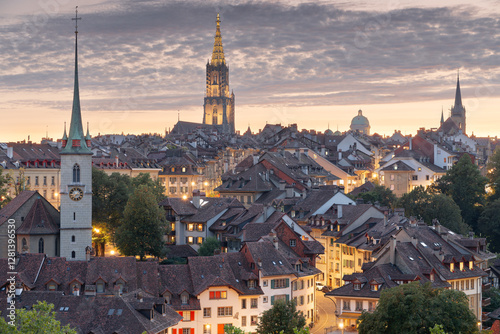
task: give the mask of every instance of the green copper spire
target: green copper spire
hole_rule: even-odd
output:
[[[78,60],[77,39],[78,29],[77,22],[81,19],[77,15],[79,13],[76,7],[76,15],[72,20],[76,20],[75,33],[75,64],[74,87],[73,103],[70,127],[69,134],[66,146],[61,150],[61,154],[92,154],[91,150],[87,146],[83,130],[79,95],[78,72]]]
[[[454,106],[452,110],[452,114],[461,115],[462,113],[463,106],[462,103],[460,85],[459,79],[459,75],[457,72],[457,82],[455,98],[455,102]]]

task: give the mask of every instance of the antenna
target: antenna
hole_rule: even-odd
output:
[[[79,33],[78,32],[78,20],[81,20],[81,17],[78,17],[78,6],[76,6],[75,13],[76,11],[75,18],[72,18],[72,20],[75,20],[75,34]]]

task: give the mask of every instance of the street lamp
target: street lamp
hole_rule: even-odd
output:
[[[342,333],[343,334],[344,334],[344,323],[342,322],[339,323],[339,328],[341,329]]]

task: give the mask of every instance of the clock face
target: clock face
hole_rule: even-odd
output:
[[[83,191],[82,189],[78,187],[73,187],[69,192],[69,197],[74,201],[78,201],[82,199],[83,197]]]

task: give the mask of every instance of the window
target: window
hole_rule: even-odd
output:
[[[208,318],[212,317],[211,316],[211,308],[203,308],[203,317]]]
[[[254,280],[248,280],[248,288],[251,289],[255,289],[256,283],[256,281]]]
[[[177,178],[175,177],[170,177],[170,183],[176,184],[175,183],[177,182]],[[174,169],[171,171],[175,171],[175,168],[171,168]]]
[[[466,290],[469,290],[469,280],[466,280],[465,284],[466,282]]]
[[[372,312],[373,311],[375,310],[375,302],[370,301],[369,303],[368,301],[368,311]]]
[[[390,175],[390,180],[393,181],[394,181],[395,177],[395,175],[393,174]]]
[[[53,175],[51,178],[51,185],[54,186],[55,184],[55,178]]]
[[[232,307],[218,307],[218,317],[231,316],[232,316],[233,312],[232,311]]]
[[[268,296],[263,296],[263,303],[267,303],[268,301]]]
[[[268,280],[264,280],[263,283],[263,287],[267,287],[268,285]]]
[[[470,282],[470,287],[473,291],[474,287],[474,279],[471,279]]]
[[[210,291],[209,295],[210,299],[227,299],[227,291]]]
[[[291,239],[290,242],[290,247],[295,247],[296,245],[296,239]]]
[[[47,178],[45,175],[43,178],[43,185],[46,186],[47,184]]]
[[[191,236],[187,237],[186,238],[186,243],[189,244],[193,244],[194,242],[194,238]]]
[[[76,258],[76,252],[74,251],[72,251],[71,256],[71,258],[74,258],[72,259]]]
[[[43,197],[46,198],[47,198],[47,190],[43,190]]]
[[[197,231],[202,231],[200,232],[204,231],[204,224],[197,224]]]
[[[194,231],[194,224],[191,223],[189,224],[186,225],[188,231]]]
[[[211,325],[209,324],[205,324],[203,327],[203,334],[211,334]]]
[[[250,325],[252,326],[256,326],[258,321],[258,317],[256,316],[251,316],[251,321]]]
[[[76,242],[76,238],[75,235],[72,235],[71,239],[71,243],[72,241],[73,243]]]
[[[28,176],[26,180],[26,184],[29,185],[30,185],[30,176]]]
[[[204,239],[203,237],[197,237],[196,239],[196,243],[201,245],[203,243]]]
[[[246,299],[242,299],[242,304],[241,308],[244,309],[246,309]]]
[[[51,199],[55,199],[55,190],[52,190],[51,193]]]
[[[356,311],[361,311],[362,309],[362,301],[356,301]]]
[[[176,192],[176,187],[169,187],[169,190],[170,194],[175,194]]]
[[[38,186],[39,184],[39,177],[37,176],[35,176],[35,185]]]
[[[165,302],[166,304],[170,305],[171,303],[171,294],[167,292],[164,294]]]
[[[343,310],[350,310],[350,301],[348,300],[344,300],[343,303]]]
[[[56,284],[54,283],[50,283],[48,286],[48,290],[51,291],[56,291]]]
[[[180,180],[181,183],[183,184],[187,183],[188,179],[187,177],[181,177]],[[183,172],[185,172],[185,168],[183,168]]]
[[[73,183],[79,183],[80,181],[80,168],[78,164],[75,164],[73,167]]]
[[[393,191],[395,189],[394,184],[391,184],[390,186],[390,190]]]
[[[298,300],[300,300],[299,305],[303,305],[304,303],[304,296],[303,295],[299,297],[301,298]]]
[[[462,280],[460,284],[461,288],[461,291],[465,290],[464,289],[464,281]]]
[[[353,286],[354,290],[360,290],[361,288],[361,283],[354,283]]]
[[[289,286],[289,279],[273,279],[275,280],[271,280],[271,288],[274,289],[285,288]]]
[[[43,238],[40,238],[39,241],[39,251],[37,252],[41,253],[44,253],[44,242]]]
[[[256,298],[252,298],[251,301],[251,308],[254,309],[258,307],[258,299]]]
[[[430,176],[428,175],[426,175],[426,179],[427,181],[430,180]]]
[[[418,179],[418,175],[413,175],[412,178],[413,181],[417,181]]]
[[[246,316],[242,316],[241,321],[241,326],[244,327],[246,326]]]
[[[183,328],[182,330],[182,334],[190,334],[191,330],[191,328]],[[190,312],[185,312],[188,313]]]
[[[191,318],[191,312],[187,311],[189,312],[184,312],[182,313],[183,319],[181,320],[185,322],[195,320]]]
[[[182,293],[181,296],[181,303],[184,304],[188,304],[189,294],[187,293]]]
[[[99,280],[96,285],[96,289],[97,293],[103,293],[104,291],[104,282],[101,280]]]
[[[182,173],[185,173],[186,171],[186,167],[182,167]],[[187,179],[187,178],[183,178],[180,180],[185,179],[186,181],[180,181],[184,183],[187,182]]]

